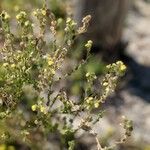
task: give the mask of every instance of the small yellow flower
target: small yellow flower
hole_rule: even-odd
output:
[[[47,113],[46,108],[43,106],[41,106],[40,109],[41,112],[45,114]]]
[[[37,16],[37,11],[33,11],[33,15],[36,16]]]
[[[44,15],[46,15],[46,11],[44,10],[42,10],[42,15],[46,16]]]
[[[11,17],[9,16],[6,12],[5,17],[4,19],[7,20]]]
[[[104,86],[108,86],[108,82],[104,82],[103,85]]]
[[[120,71],[125,71],[126,70],[126,66],[124,65],[122,61],[117,61],[116,64],[120,66],[119,67]]]
[[[17,65],[13,64],[12,63],[11,68],[15,68],[15,66]]]
[[[99,106],[99,102],[98,101],[94,104],[95,108],[98,108]]]
[[[92,47],[93,42],[90,40],[85,44],[86,49],[87,47],[88,49]]]
[[[53,65],[54,62],[52,60],[48,60],[48,64],[49,66]]]
[[[54,64],[54,63],[53,59],[49,56],[48,55],[47,62],[49,66],[50,66]]]
[[[120,67],[121,72],[122,71],[125,71],[126,69],[126,67],[123,63]]]
[[[31,111],[36,111],[37,107],[36,103],[35,105],[32,105],[31,109],[33,110]]]
[[[3,67],[5,67],[9,65],[8,63],[3,63]]]
[[[89,71],[87,74],[86,72],[86,77],[89,77],[90,75]]]
[[[44,69],[45,74],[47,71],[47,69]]]
[[[86,102],[89,104],[93,99],[93,97],[88,97],[90,98],[87,98]]]
[[[41,113],[42,111],[43,113],[45,109],[42,105],[40,108]]]
[[[88,98],[86,101],[89,105],[90,101]]]
[[[28,26],[29,25],[29,21],[26,21],[25,24],[25,26]]]

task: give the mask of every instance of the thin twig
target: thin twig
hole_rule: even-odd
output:
[[[92,129],[92,132],[91,132],[94,137],[95,135],[95,139],[97,144],[97,150],[104,150],[101,145],[97,135],[97,133],[95,133]]]

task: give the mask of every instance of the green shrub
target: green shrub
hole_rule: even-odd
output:
[[[98,82],[98,78],[94,72],[87,72],[84,76],[86,80],[84,91],[84,96],[78,102],[73,100],[67,93],[65,88],[61,88],[59,89],[57,85],[63,80],[68,78],[90,59],[90,52],[92,45],[92,41],[89,40],[85,45],[87,52],[87,58],[83,60],[69,72],[59,76],[59,74],[68,52],[73,48],[74,40],[76,38],[82,33],[86,32],[91,16],[89,15],[82,19],[83,27],[77,27],[77,23],[71,18],[67,18],[63,32],[63,39],[61,39],[57,36],[60,24],[60,19],[56,19],[52,12],[44,4],[43,8],[35,10],[31,16],[22,10],[16,17],[18,25],[17,28],[17,34],[11,32],[10,21],[10,17],[4,10],[1,15],[2,30],[1,31],[4,41],[3,46],[0,50],[0,105],[0,135],[2,143],[12,143],[16,141],[20,143],[24,143],[32,149],[41,149],[47,143],[51,142],[48,137],[53,134],[57,135],[60,139],[59,141],[63,147],[72,150],[76,147],[76,134],[82,130],[88,132],[94,136],[96,141],[98,150],[108,150],[125,141],[127,137],[131,135],[132,127],[132,122],[124,117],[124,124],[125,134],[121,140],[112,146],[102,148],[96,133],[93,130],[94,125],[103,117],[103,110],[100,108],[106,99],[115,89],[118,79],[125,73],[126,67],[121,61],[106,66],[105,74],[101,82],[102,88],[98,95],[93,89],[94,81]],[[32,22],[33,14],[38,20],[38,26]],[[74,128],[74,122],[77,117],[79,118],[78,127]],[[52,39],[47,43],[46,37],[47,32]],[[99,112],[93,116],[93,112],[96,108]],[[38,35],[34,31],[39,27]],[[81,114],[85,113],[84,118]]]

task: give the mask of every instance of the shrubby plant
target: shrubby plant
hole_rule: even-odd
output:
[[[36,8],[40,6],[41,6],[42,2],[43,1],[35,0],[25,0],[27,1],[21,0],[1,0],[0,3],[0,10],[1,12],[1,8],[5,8],[8,12],[12,12],[11,19],[14,15],[13,11],[14,12],[18,12],[20,9],[25,10],[30,12],[30,9],[34,8],[32,7],[33,5],[35,9]],[[50,4],[50,8],[53,13],[58,17],[63,17],[61,18],[65,17],[66,9],[65,5],[67,0],[61,1],[63,0],[47,0],[47,3]]]
[[[63,65],[68,52],[72,49],[75,39],[82,33],[86,32],[91,16],[89,15],[82,19],[83,26],[78,27],[76,22],[72,18],[68,17],[66,21],[63,35],[64,39],[60,42],[58,36],[57,36],[60,23],[60,19],[56,19],[52,12],[46,7],[46,3],[44,3],[43,8],[35,10],[32,15],[37,18],[40,30],[37,35],[34,31],[36,27],[31,18],[26,12],[22,11],[16,15],[18,35],[11,33],[10,18],[8,13],[4,11],[1,14],[1,18],[2,28],[1,33],[4,40],[3,46],[0,50],[0,97],[0,136],[2,143],[11,143],[14,141],[19,141],[19,143],[24,143],[32,149],[45,149],[44,145],[51,142],[49,138],[52,133],[59,137],[59,141],[64,149],[72,150],[76,148],[76,134],[82,130],[94,136],[96,141],[98,150],[107,150],[115,148],[116,145],[126,141],[126,138],[131,135],[132,128],[132,122],[126,118],[123,119],[123,128],[125,129],[125,133],[122,139],[118,142],[114,143],[114,145],[109,147],[102,147],[96,133],[93,130],[94,125],[103,117],[103,111],[101,108],[102,104],[105,103],[106,98],[114,91],[118,80],[126,72],[126,66],[120,61],[106,66],[105,74],[101,82],[102,89],[100,89],[98,94],[93,90],[94,81],[99,81],[98,77],[96,76],[94,72],[86,72],[85,77],[86,81],[84,91],[84,96],[78,101],[73,100],[67,93],[65,88],[58,88],[59,83],[63,80],[68,78],[82,66],[87,62],[90,57],[90,52],[92,45],[92,41],[89,40],[85,45],[87,55],[86,59],[83,60],[68,73],[59,74],[60,70],[63,70]],[[51,38],[51,42],[46,42],[45,37],[47,32]],[[74,127],[75,118],[79,118],[78,126]],[[93,110],[97,110],[98,113],[93,114]]]

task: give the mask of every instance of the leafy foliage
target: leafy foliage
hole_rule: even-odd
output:
[[[46,3],[44,3],[43,8],[35,10],[32,15],[32,17],[22,10],[16,17],[18,25],[18,34],[16,35],[11,32],[10,17],[7,12],[3,11],[1,15],[2,29],[1,31],[3,36],[4,42],[3,46],[0,50],[1,51],[0,68],[0,104],[1,102],[0,111],[0,125],[1,140],[4,142],[17,140],[22,143],[26,143],[31,149],[41,149],[41,145],[45,145],[45,143],[50,142],[48,136],[53,133],[58,134],[61,144],[70,150],[74,150],[76,143],[76,135],[81,129],[95,136],[97,144],[97,149],[106,150],[112,147],[108,147],[102,148],[95,132],[93,131],[93,127],[103,116],[103,110],[101,110],[101,106],[109,95],[114,92],[118,79],[125,73],[126,67],[121,61],[106,66],[106,72],[101,82],[102,88],[97,95],[93,88],[95,82],[98,78],[94,72],[87,72],[85,75],[86,83],[85,81],[84,95],[78,102],[72,99],[64,88],[58,88],[57,85],[63,80],[68,78],[90,59],[90,52],[92,45],[92,41],[89,40],[85,45],[87,52],[87,58],[83,60],[69,72],[59,76],[59,71],[61,70],[69,51],[73,48],[74,40],[76,38],[82,33],[86,32],[91,16],[89,15],[82,19],[83,26],[77,28],[77,23],[72,18],[68,17],[65,24],[65,28],[63,32],[64,39],[59,40],[58,33],[60,20],[55,18],[54,14],[47,8]],[[125,134],[119,143],[121,143],[125,141],[127,137],[131,135],[132,127],[132,122],[125,118],[124,124]],[[75,118],[80,118],[80,120],[77,127],[74,127]],[[47,32],[52,39],[47,43],[46,36]],[[38,22],[38,26],[33,22],[31,18],[37,18]],[[101,111],[93,116],[93,110],[97,109]],[[39,33],[35,33],[36,28],[39,28]],[[81,115],[84,113],[84,117]],[[40,140],[40,146],[38,143]]]

